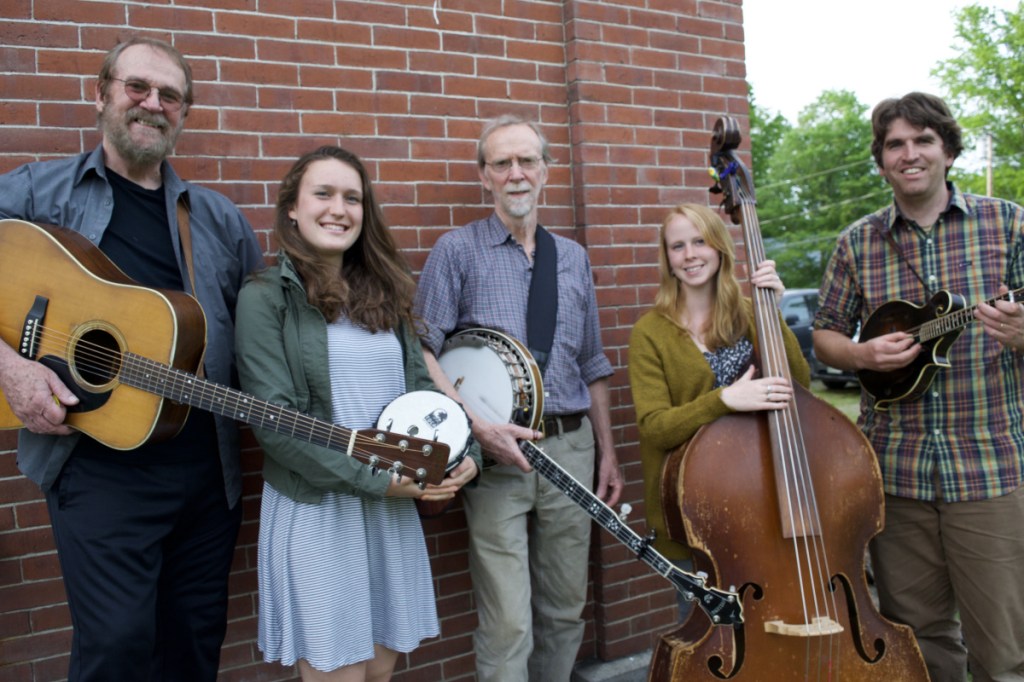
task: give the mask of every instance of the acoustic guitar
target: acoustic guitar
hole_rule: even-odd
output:
[[[196,300],[183,292],[146,288],[127,277],[93,244],[72,230],[9,219],[0,221],[0,270],[6,280],[0,290],[0,338],[26,358],[36,360],[54,370],[81,402],[68,408],[66,423],[113,449],[131,450],[148,442],[170,438],[181,430],[191,406],[260,428],[277,432],[343,453],[377,469],[410,477],[424,485],[441,483],[449,457],[448,444],[409,435],[434,433],[432,411],[426,407],[422,424],[418,415],[388,411],[387,423],[403,434],[377,429],[348,429],[201,378],[195,374],[205,352],[206,316]],[[0,401],[0,430],[22,427],[5,398]]]
[[[924,348],[909,365],[892,371],[859,370],[856,375],[863,387],[875,400],[874,409],[881,412],[887,411],[892,403],[913,400],[921,396],[928,388],[939,370],[950,366],[949,350],[966,326],[975,320],[973,314],[978,305],[967,307],[963,297],[943,290],[938,292],[924,305],[919,306],[902,300],[894,300],[885,303],[873,311],[862,326],[859,339],[861,343],[886,334],[903,331],[911,335]],[[985,304],[992,305],[997,301],[1016,301],[1024,292],[1023,288],[987,300]]]

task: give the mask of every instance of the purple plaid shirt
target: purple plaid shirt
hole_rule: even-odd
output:
[[[489,218],[476,221],[441,236],[432,249],[419,280],[414,312],[426,323],[423,343],[437,355],[445,338],[455,331],[478,326],[494,329],[526,343],[526,310],[533,264],[497,216],[493,213]],[[569,239],[554,235],[557,253],[558,311],[554,339],[544,376],[544,413],[550,415],[563,415],[586,411],[590,408],[589,384],[614,373],[602,346],[596,298],[589,262],[584,248]]]
[[[917,400],[892,404],[888,412],[875,412],[867,395],[862,393],[860,424],[878,455],[886,493],[921,500],[968,501],[1002,496],[1021,486],[1024,479],[1024,406],[1022,392],[1023,356],[1003,347],[983,332],[981,324],[969,324],[948,353],[952,367],[939,370],[927,392]],[[841,233],[823,279],[814,327],[851,334],[857,324],[883,303],[897,298],[920,306],[928,297],[921,282],[887,242],[882,231],[890,231],[907,259],[933,292],[944,290],[963,296],[969,307],[998,295],[1000,283],[1016,289],[1024,285],[1024,209],[1010,202],[962,193],[951,185],[951,203],[928,232],[902,217],[895,203],[851,225]]]

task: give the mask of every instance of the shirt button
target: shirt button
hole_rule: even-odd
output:
[[[941,434],[941,430],[939,429],[934,429],[933,434],[936,436],[940,436]]]

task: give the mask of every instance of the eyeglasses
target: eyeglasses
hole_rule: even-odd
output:
[[[124,83],[124,93],[134,102],[139,103],[147,99],[153,90],[157,91],[160,103],[164,110],[172,113],[180,110],[184,103],[184,96],[173,88],[159,88],[144,80],[135,78],[129,79],[113,78],[109,79]]]
[[[542,158],[530,156],[531,157],[518,157],[491,162],[486,162],[485,165],[489,166],[497,173],[502,174],[510,172],[514,162],[518,165],[521,170],[526,171],[530,171],[538,168],[542,161]]]

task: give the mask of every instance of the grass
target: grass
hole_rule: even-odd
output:
[[[811,390],[813,394],[829,403],[841,411],[850,419],[855,422],[860,410],[860,390],[858,385],[852,383],[841,389],[828,389],[820,381],[814,380],[811,384]]]

